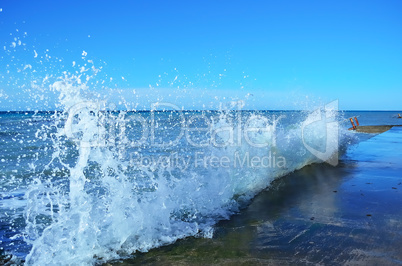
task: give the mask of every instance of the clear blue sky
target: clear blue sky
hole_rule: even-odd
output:
[[[0,110],[42,109],[40,93],[31,88],[31,82],[47,75],[61,76],[63,71],[73,71],[72,62],[83,65],[82,51],[89,53],[84,60],[93,60],[96,67],[103,67],[100,78],[108,81],[103,85],[119,90],[126,100],[145,106],[153,100],[169,101],[187,109],[208,108],[211,101],[227,101],[231,99],[247,99],[246,107],[261,109],[299,109],[310,102],[339,100],[340,109],[357,110],[402,110],[402,1],[161,1],[38,1],[0,0]],[[35,96],[38,103],[34,104]]]

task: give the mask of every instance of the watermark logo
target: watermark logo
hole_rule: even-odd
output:
[[[238,109],[230,115],[221,113],[207,114],[203,112],[199,113],[195,112],[186,116],[183,111],[173,104],[169,103],[155,103],[151,105],[151,110],[146,113],[121,112],[111,113],[101,109],[101,104],[85,101],[74,105],[66,111],[67,117],[64,127],[64,134],[70,139],[87,147],[114,146],[138,147],[147,146],[158,148],[166,148],[178,146],[184,141],[190,146],[200,148],[210,146],[218,148],[233,147],[239,147],[247,143],[250,147],[260,148],[276,146],[276,127],[285,115],[273,115],[269,117],[256,114],[245,116],[241,109],[243,103],[238,102]]]
[[[266,154],[261,156],[252,154],[248,151],[241,153],[237,151],[232,154],[218,156],[200,151],[196,151],[194,155],[184,155],[177,152],[173,152],[169,154],[161,155],[145,155],[137,152],[130,154],[129,162],[131,167],[132,166],[138,169],[177,169],[181,171],[184,171],[190,168],[196,169],[199,168],[209,169],[228,168],[234,169],[239,168],[251,168],[255,169],[264,168],[286,168],[286,159],[282,156],[277,156],[275,152],[270,151]]]
[[[68,139],[75,141],[82,148],[105,147],[116,150],[120,159],[136,157],[134,165],[144,168],[156,167],[186,169],[191,165],[195,167],[226,168],[246,167],[251,168],[286,168],[286,159],[295,160],[295,155],[284,146],[291,141],[299,144],[298,140],[289,140],[294,135],[281,128],[281,135],[277,135],[278,127],[285,115],[276,113],[243,112],[243,102],[238,102],[237,109],[220,112],[185,112],[172,103],[153,103],[149,112],[118,112],[101,108],[101,104],[88,101],[75,104],[67,111],[67,118],[64,125],[64,133]],[[334,101],[310,113],[299,128],[293,128],[289,130],[301,130],[301,138],[303,146],[295,147],[304,154],[308,151],[317,158],[333,166],[338,165],[338,131],[339,127],[337,119],[338,101]],[[139,158],[130,154],[137,149],[144,151]],[[146,150],[161,151],[161,154],[155,153],[159,158],[149,155]],[[183,148],[193,154],[191,159],[186,153],[182,155],[178,153]],[[283,157],[278,146],[284,148],[287,158]],[[224,150],[221,156],[214,156],[214,152]]]
[[[338,149],[339,143],[338,136],[339,124],[336,118],[337,113],[338,109],[338,99],[324,106],[324,111],[320,108],[312,112],[303,123],[301,128],[302,140],[304,147],[310,152],[319,159],[335,167],[338,163]],[[316,125],[320,125],[316,127],[314,133],[320,134],[312,137],[320,138],[324,139],[325,145],[321,146],[322,149],[318,149],[317,147],[312,147],[306,140],[308,134],[310,139],[312,138],[311,134],[306,133],[306,128],[310,126],[314,127]]]

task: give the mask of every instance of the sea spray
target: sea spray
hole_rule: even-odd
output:
[[[61,91],[60,101],[68,112],[63,115],[67,116],[64,126],[57,125],[58,130],[54,144],[58,147],[48,167],[60,163],[68,170],[66,181],[69,185],[64,187],[64,191],[56,193],[48,191],[53,185],[52,179],[34,182],[28,191],[27,196],[30,206],[40,206],[44,208],[27,208],[27,233],[33,247],[26,259],[26,264],[91,263],[97,257],[103,259],[117,258],[119,251],[128,254],[137,250],[145,251],[153,247],[169,243],[179,238],[199,233],[200,229],[197,222],[189,221],[188,210],[183,213],[174,204],[187,198],[172,199],[175,194],[170,191],[174,188],[174,182],[169,184],[163,177],[162,171],[145,169],[128,169],[124,161],[118,161],[117,147],[97,143],[100,137],[108,138],[101,133],[104,129],[99,117],[105,115],[92,108],[95,104],[81,97],[82,86],[74,87],[69,78],[55,83],[53,87]],[[73,141],[70,147],[79,153],[72,166],[66,164],[60,156],[60,150],[67,149],[66,142]],[[138,171],[138,176],[129,176],[128,171]],[[90,171],[91,180],[85,176]],[[44,215],[46,222],[40,221]],[[182,215],[188,216],[183,220]],[[82,107],[76,109],[77,104]],[[63,139],[65,136],[71,140]],[[33,230],[35,234],[30,234]]]
[[[145,252],[152,248],[168,244],[187,236],[211,236],[213,226],[217,221],[228,218],[237,211],[240,203],[245,202],[270,184],[272,180],[309,164],[321,161],[305,149],[300,133],[300,128],[307,114],[302,114],[296,124],[282,123],[287,117],[271,117],[260,113],[236,111],[209,112],[203,119],[211,121],[209,129],[203,136],[204,145],[200,148],[189,145],[185,138],[177,139],[180,134],[177,130],[166,143],[171,145],[154,147],[148,133],[144,142],[130,142],[133,132],[144,132],[144,125],[131,130],[127,125],[136,126],[131,117],[137,115],[136,121],[147,122],[147,126],[154,125],[160,132],[171,131],[178,124],[183,125],[182,116],[172,111],[153,114],[155,121],[151,121],[152,115],[138,120],[138,113],[107,111],[103,102],[87,98],[83,92],[89,89],[75,77],[66,77],[52,86],[60,93],[60,103],[65,111],[54,115],[56,131],[53,135],[54,154],[47,167],[53,174],[43,174],[32,182],[27,191],[26,225],[26,240],[33,248],[26,258],[26,265],[77,264],[94,264],[97,260],[106,261],[127,256],[137,251]],[[133,154],[140,156],[165,156],[165,164],[136,164],[130,159]],[[169,155],[175,152],[191,159],[192,164],[180,169],[169,163]],[[223,157],[225,162],[238,163],[238,167],[222,167],[221,161]],[[273,158],[281,158],[281,165],[262,163]],[[305,136],[310,143],[315,141],[309,136]],[[321,130],[320,125],[311,131]],[[197,153],[201,162],[196,160]]]

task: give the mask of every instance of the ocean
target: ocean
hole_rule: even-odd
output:
[[[3,261],[29,265],[91,265],[136,258],[176,244],[189,248],[195,245],[193,241],[212,241],[231,231],[231,241],[224,242],[228,245],[250,243],[248,234],[243,235],[244,226],[232,226],[242,217],[246,217],[260,197],[275,197],[282,200],[270,200],[270,204],[257,212],[265,217],[283,217],[283,227],[292,228],[283,215],[274,211],[296,198],[287,191],[279,188],[278,184],[298,182],[297,196],[319,193],[319,181],[297,178],[298,174],[302,176],[317,175],[319,169],[325,169],[318,176],[318,180],[326,180],[328,171],[337,171],[337,175],[328,177],[327,182],[344,184],[346,174],[340,174],[344,169],[355,165],[358,157],[370,156],[370,148],[360,148],[376,139],[376,135],[349,131],[351,117],[357,117],[361,125],[402,124],[396,112],[364,111],[339,111],[336,102],[307,111],[257,111],[243,110],[241,101],[220,111],[192,111],[178,110],[170,103],[160,103],[152,111],[128,111],[108,109],[104,103],[81,97],[70,84],[60,83],[55,85],[61,93],[60,102],[63,110],[55,112],[0,112],[0,250]],[[290,255],[292,245],[285,246],[278,235],[267,233],[272,226],[268,223],[261,227],[262,238],[251,246]],[[386,159],[375,165],[380,168],[387,168],[390,178],[400,178],[400,174]],[[400,153],[391,141],[383,144],[381,152]],[[308,202],[327,211],[322,198],[318,197]],[[271,242],[276,240],[283,246],[282,250]],[[311,213],[308,218],[312,221],[320,219]],[[290,244],[298,239],[294,238],[286,239]],[[400,137],[400,130],[390,130]]]

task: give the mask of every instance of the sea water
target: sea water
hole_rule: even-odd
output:
[[[215,223],[223,219],[227,219],[248,203],[250,199],[276,179],[312,163],[328,162],[337,165],[331,158],[342,153],[346,146],[356,141],[353,135],[343,127],[344,115],[335,108],[323,108],[310,111],[242,111],[242,102],[237,102],[221,111],[179,111],[171,103],[159,103],[150,111],[111,110],[104,102],[81,96],[84,89],[72,79],[65,79],[52,84],[53,88],[60,93],[60,105],[64,111],[54,112],[4,112],[0,115],[1,227],[1,246],[3,254],[13,254],[14,260],[23,259],[27,265],[88,264],[125,257],[139,251],[144,252],[189,236],[212,237]]]

